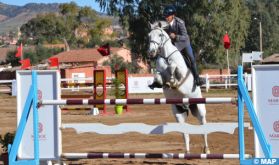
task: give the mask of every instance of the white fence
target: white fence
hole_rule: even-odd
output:
[[[0,93],[7,93],[13,95],[11,96],[16,96],[16,80],[0,80]],[[12,88],[9,87],[11,86]]]
[[[226,75],[211,75],[205,74],[207,75],[201,75],[201,77],[205,78],[206,82],[206,84],[201,87],[206,89],[206,93],[207,92],[212,88],[222,88],[226,89],[237,86],[237,76],[236,74]],[[163,92],[161,88],[156,88],[152,90],[147,86],[152,83],[153,79],[153,77],[129,77],[128,80],[129,93],[161,93]],[[61,79],[61,82],[73,83],[73,82],[77,83],[86,81],[93,82],[93,78],[92,77],[84,78],[81,77],[77,78],[73,78]],[[12,84],[12,87],[10,93],[14,96],[16,95],[16,80],[0,80],[0,85],[5,84]],[[61,88],[61,90],[69,91],[70,90],[74,91],[87,90],[92,90],[93,86],[83,87],[79,87],[72,86],[65,88]],[[245,82],[248,90],[250,91],[252,90],[251,77],[252,79],[251,74],[249,74],[245,73],[244,76]],[[9,92],[6,90],[10,90],[11,89],[5,89],[1,90],[0,88],[0,92]],[[111,84],[107,84],[107,88],[111,88]],[[110,82],[112,78],[107,78],[108,82]]]
[[[226,89],[232,87],[236,87],[237,85],[237,74],[223,75],[211,75],[205,74],[207,75],[201,75],[201,77],[205,78],[206,82],[206,84],[201,87],[206,87],[206,92],[208,92],[210,88],[215,87],[222,87]],[[244,78],[248,91],[251,91],[252,89],[252,79],[251,74],[244,73]]]
[[[206,88],[206,92],[208,92],[210,88],[223,88],[225,89],[238,86],[237,85],[237,76],[236,74],[226,75],[211,75],[205,74],[207,75],[201,75],[201,77],[205,78],[206,82],[207,83],[202,86],[202,88]],[[153,79],[152,75],[149,77],[129,77],[128,80],[129,85],[128,83],[129,90],[128,88],[129,93],[163,93],[162,89],[156,88],[152,90],[147,86],[152,83]],[[73,82],[77,82],[87,80],[93,81],[93,78],[71,78],[67,79],[61,79],[61,81]],[[251,85],[251,74],[249,74],[245,73],[244,78],[248,89],[250,92],[252,88]],[[80,88],[74,87],[69,87],[67,88],[60,88],[63,90],[74,90],[74,91],[86,89],[92,89],[92,87],[83,87],[85,88],[79,87]],[[108,83],[107,88],[111,88],[111,87],[110,83],[109,85]],[[107,80],[111,80],[111,78],[107,78]]]

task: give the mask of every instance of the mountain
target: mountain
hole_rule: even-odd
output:
[[[42,3],[30,3],[23,6],[10,5],[6,4],[0,2],[0,33],[2,33],[12,31],[16,31],[18,27],[25,23],[29,20],[33,18],[38,14],[50,12],[58,12],[59,10],[59,3],[44,4]]]
[[[17,28],[22,27],[20,26],[27,22],[38,14],[53,12],[59,12],[59,5],[62,3],[51,3],[47,4],[43,3],[29,3],[23,6],[21,6],[11,5],[0,2],[0,34],[6,32],[13,31],[17,31]],[[113,25],[118,25],[118,19],[107,15],[103,13],[97,12],[100,17],[109,18],[113,20]]]

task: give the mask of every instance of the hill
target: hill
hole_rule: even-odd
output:
[[[5,4],[0,2],[0,33],[2,33],[16,30],[20,26],[25,23],[32,18],[34,18],[37,14],[51,12],[58,12],[59,10],[59,4],[57,3],[46,4],[40,3],[30,3],[23,6],[18,6]]]

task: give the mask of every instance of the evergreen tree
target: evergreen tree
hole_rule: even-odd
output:
[[[59,5],[60,12],[59,14],[55,13],[50,13],[38,15],[34,18],[29,21],[21,27],[21,31],[23,35],[23,42],[26,43],[28,39],[33,38],[34,44],[53,43],[58,43],[56,42],[64,43],[68,50],[68,45],[73,48],[78,47],[83,47],[90,44],[89,43],[90,40],[100,42],[102,34],[103,29],[111,24],[111,20],[106,18],[100,18],[95,11],[88,7],[78,7],[76,3],[72,2],[68,4],[67,3]]]
[[[152,22],[163,19],[162,12],[165,6],[171,4],[175,5],[177,9],[177,16],[184,20],[196,55],[200,61],[207,63],[215,64],[215,66],[222,67],[226,66],[225,50],[223,46],[222,38],[226,31],[227,31],[231,38],[230,60],[233,66],[236,66],[239,62],[240,49],[244,46],[245,38],[247,35],[247,30],[249,26],[249,21],[250,17],[248,9],[243,0],[228,1],[218,0],[201,0],[197,1],[187,0],[161,0],[153,1],[143,0],[139,1],[123,0],[119,1],[99,0],[94,0],[99,3],[101,8],[110,14],[119,16],[121,21],[122,25],[128,27],[130,34],[130,41],[132,52],[137,56],[133,58],[147,58],[148,37],[147,37],[150,30],[148,27],[149,22]]]
[[[116,55],[112,55],[109,59],[109,60],[103,62],[103,65],[106,66],[110,66],[112,73],[115,73],[116,70],[122,70],[127,69],[129,73],[138,73],[140,71],[141,67],[136,63],[125,62],[123,57]]]
[[[279,15],[278,11],[279,7],[279,1],[277,0],[248,0],[247,2],[247,6],[249,7],[251,14],[251,24],[248,31],[248,36],[246,42],[246,47],[242,50],[247,52],[256,51],[260,51],[260,38],[259,25],[261,22],[262,30],[262,37],[263,49],[264,55],[265,57],[279,52]]]

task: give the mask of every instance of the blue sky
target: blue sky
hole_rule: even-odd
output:
[[[94,1],[96,0],[32,0],[34,1],[30,0],[0,0],[0,2],[7,4],[14,5],[22,6],[28,3],[65,3],[73,1],[79,5],[80,6],[89,6],[97,11],[101,12],[100,11],[99,5]]]

